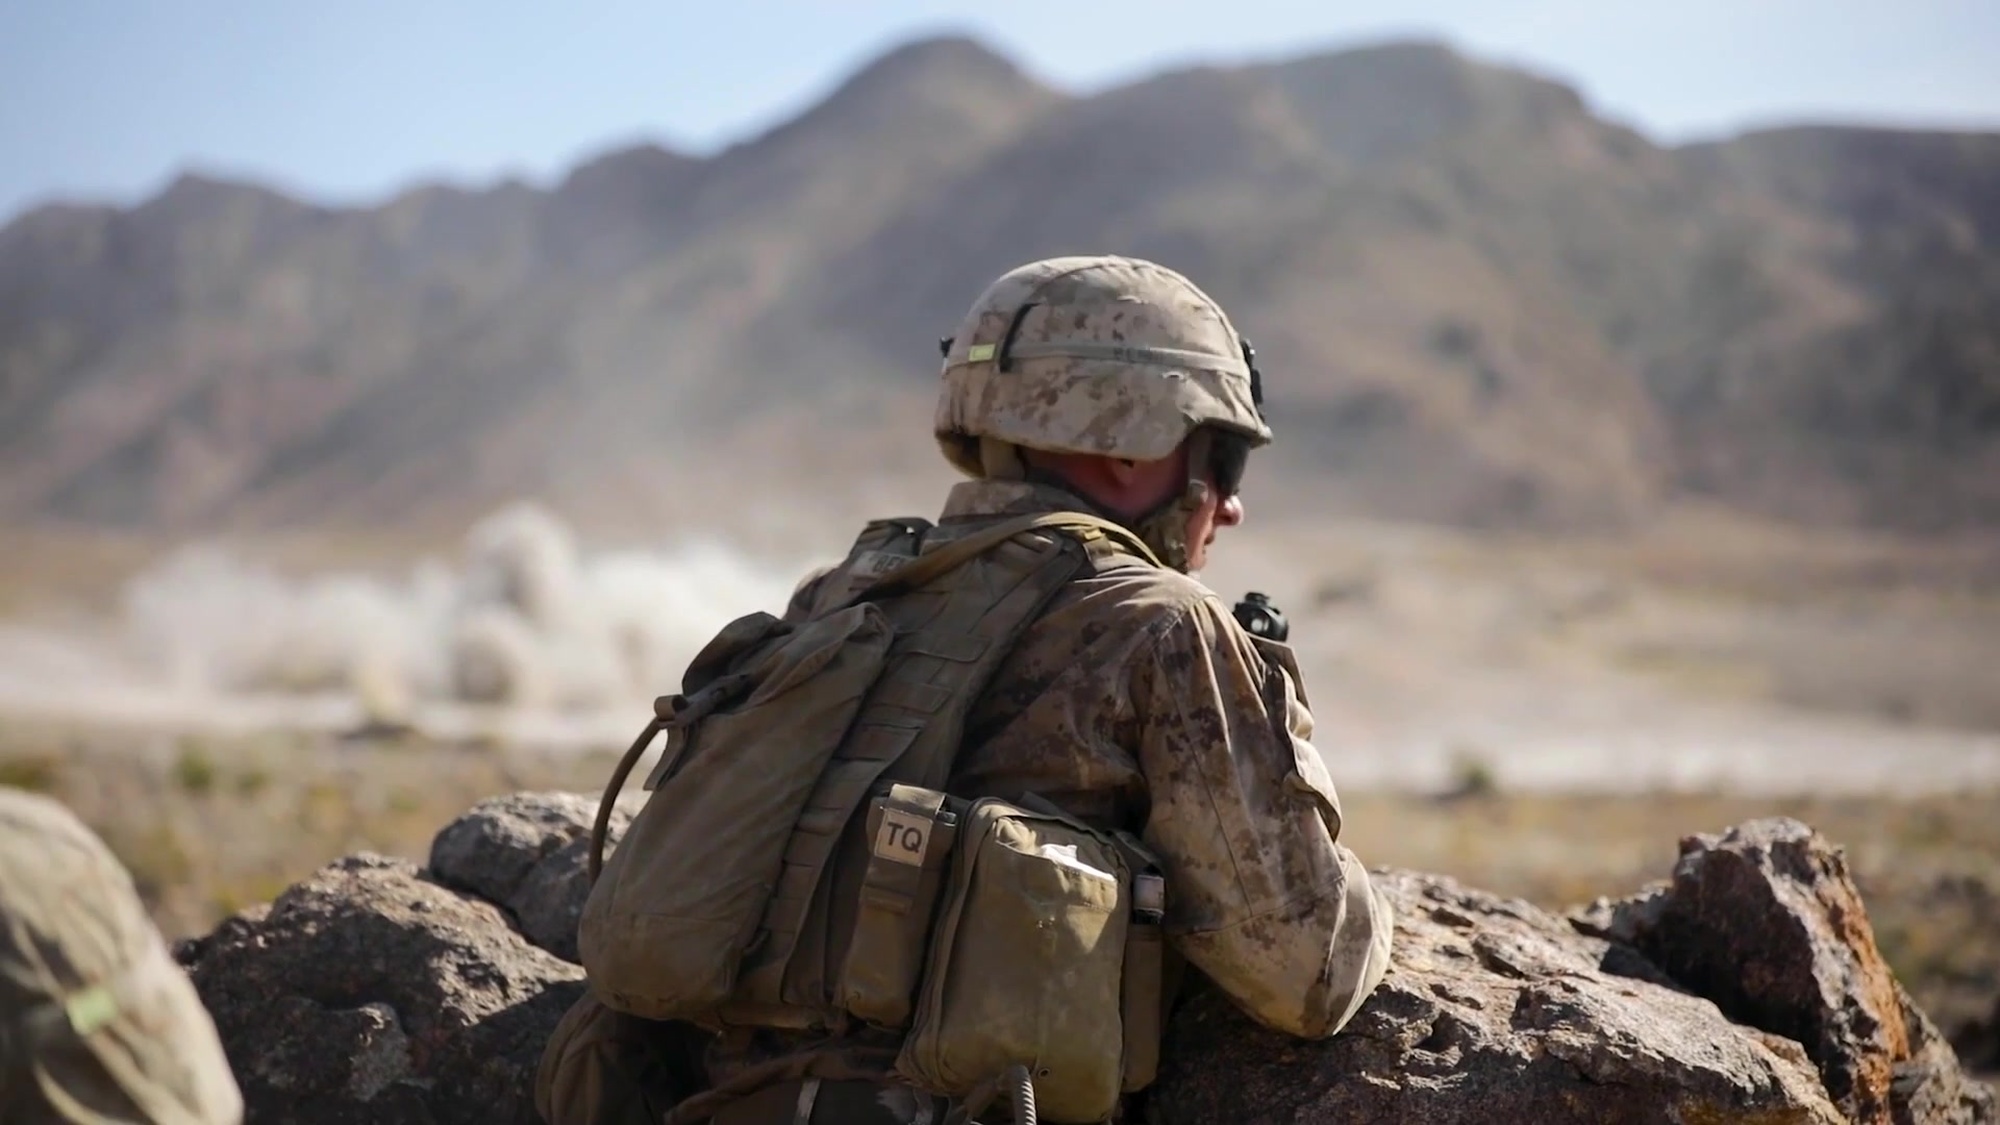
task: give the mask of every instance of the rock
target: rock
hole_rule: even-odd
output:
[[[1622,902],[1600,901],[1574,916],[1579,928],[1632,946],[1683,986],[1712,999],[1731,1019],[1798,1041],[1816,1065],[1827,1089],[1846,1115],[1856,1123],[1992,1121],[1997,1115],[1991,1091],[1965,1079],[1949,1046],[1905,994],[1879,950],[1841,851],[1795,819],[1774,818],[1747,822],[1719,836],[1700,835],[1684,838],[1671,881]]]
[[[1838,851],[1794,822],[1767,821],[1686,842],[1672,882],[1622,902],[1601,901],[1566,918],[1432,876],[1387,871],[1377,876],[1398,910],[1395,954],[1385,982],[1338,1037],[1303,1042],[1257,1027],[1213,990],[1196,987],[1171,1020],[1152,1114],[1171,1123],[1288,1121],[1785,1122],[1993,1122],[1991,1092],[1963,1077],[1953,1052],[1882,964]],[[532,1080],[546,1036],[583,989],[573,946],[594,797],[546,792],[485,801],[438,833],[427,869],[368,854],[342,860],[178,951],[215,1017],[255,1122],[533,1123]]]
[[[434,837],[429,858],[430,871],[442,882],[504,904],[538,863],[565,845],[589,835],[598,803],[580,794],[557,792],[523,792],[484,800],[449,824]]]
[[[1982,1125],[2000,1120],[2000,1099],[1992,1088],[1970,1077],[1967,1069],[1980,1067],[1980,1061],[1960,1058],[1952,1045],[1898,983],[1896,991],[1906,1017],[1906,1035],[1912,1046],[1912,1056],[1897,1063],[1891,1089],[1891,1103],[1897,1125]]]
[[[2000,1072],[2000,1000],[1996,1000],[1991,1014],[1983,1019],[1971,1021],[1954,1040],[1954,1047],[1967,1067],[1977,1071]]]
[[[507,904],[525,935],[538,946],[566,960],[578,963],[577,929],[589,888],[588,869],[589,841],[587,837],[568,844],[534,866]],[[615,821],[608,832],[607,855],[623,833],[624,823]]]
[[[213,1015],[243,1092],[250,1122],[411,1124],[538,1122],[531,1101],[531,1080],[546,1035],[582,990],[582,969],[530,944],[498,908],[430,881],[409,861],[364,854],[339,860],[286,891],[266,910],[244,913],[176,951]]]
[[[1211,988],[1200,991],[1176,1012],[1163,1053],[1167,1062],[1149,1103],[1154,1118],[1177,1125],[1216,1122],[1621,1122],[1754,1121],[1813,1123],[1842,1121],[1804,1052],[1794,1043],[1727,1021],[1713,1003],[1675,988],[1644,960],[1614,942],[1579,934],[1565,920],[1522,902],[1471,890],[1441,877],[1391,872],[1376,875],[1396,909],[1397,929],[1391,968],[1380,987],[1343,1032],[1326,1041],[1302,1041],[1260,1028]]]
[[[1949,1040],[1970,1072],[2000,1073],[2000,1045],[1992,1037],[2000,1028],[1993,1017],[2000,1012],[2000,928],[2000,864],[1977,866],[1920,861],[1881,869],[1858,879],[1882,951],[1901,972],[1922,973],[1906,981],[1912,997]]]
[[[576,929],[589,888],[587,873],[590,834],[599,800],[570,792],[516,793],[481,802],[435,836],[429,862],[431,874],[446,885],[478,895],[509,910],[530,942],[566,960],[577,962]],[[607,857],[629,824],[631,803],[623,800],[614,810],[607,834]]]

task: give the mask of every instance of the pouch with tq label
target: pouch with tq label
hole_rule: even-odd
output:
[[[839,975],[839,1002],[853,1015],[884,1028],[899,1029],[907,1026],[944,878],[965,804],[938,791],[898,784],[870,804],[867,826],[871,849],[861,884],[853,931]]]

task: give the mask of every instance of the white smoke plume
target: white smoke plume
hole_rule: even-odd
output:
[[[424,561],[398,580],[342,572],[295,579],[211,545],[182,550],[135,578],[126,589],[113,642],[125,679],[166,697],[223,708],[257,701],[268,715],[288,700],[319,704],[318,713],[435,729],[471,723],[488,733],[541,720],[608,720],[604,730],[637,729],[653,696],[676,690],[686,661],[730,618],[757,610],[780,612],[798,576],[775,566],[758,565],[716,542],[690,542],[669,551],[583,551],[568,526],[541,507],[523,504],[496,513],[472,528],[456,561]]]

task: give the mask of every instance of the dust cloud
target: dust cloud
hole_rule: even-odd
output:
[[[597,743],[627,737],[645,721],[653,696],[676,689],[687,661],[727,620],[757,610],[781,612],[798,576],[792,570],[751,559],[717,540],[691,540],[663,550],[586,550],[563,520],[542,507],[519,503],[472,526],[456,559],[425,559],[399,578],[349,572],[292,577],[215,544],[185,547],[140,573],[126,585],[112,620],[89,632],[49,633],[12,628],[0,637],[0,702],[16,709],[236,728],[400,726],[443,737],[481,735],[512,740]]]
[[[647,722],[652,697],[677,689],[685,664],[722,625],[745,612],[781,610],[798,578],[827,558],[764,559],[721,539],[685,533],[649,549],[590,548],[552,511],[518,504],[474,524],[454,550],[399,570],[286,572],[216,543],[181,550],[142,570],[89,621],[0,622],[0,720],[42,716],[148,731],[411,733],[433,740],[569,750],[622,748]],[[1247,588],[1266,591],[1287,611],[1315,722],[1313,743],[1342,787],[1451,791],[1479,774],[1510,790],[1916,793],[2000,784],[2000,735],[1988,726],[1917,722],[1799,703],[1736,681],[1718,689],[1637,673],[1617,659],[1626,650],[1679,652],[1690,667],[1725,672],[1798,623],[1796,611],[1699,600],[1550,560],[1504,566],[1482,545],[1366,528],[1238,532],[1204,579],[1232,600]],[[1822,642],[1778,668],[1800,678],[1842,651]],[[803,532],[819,549],[845,544]]]

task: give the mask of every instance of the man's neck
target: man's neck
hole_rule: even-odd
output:
[[[1051,511],[1079,511],[1124,524],[1124,519],[1089,500],[1060,478],[1038,476],[1027,479],[963,481],[954,486],[948,495],[941,516],[941,521],[1027,514]]]

